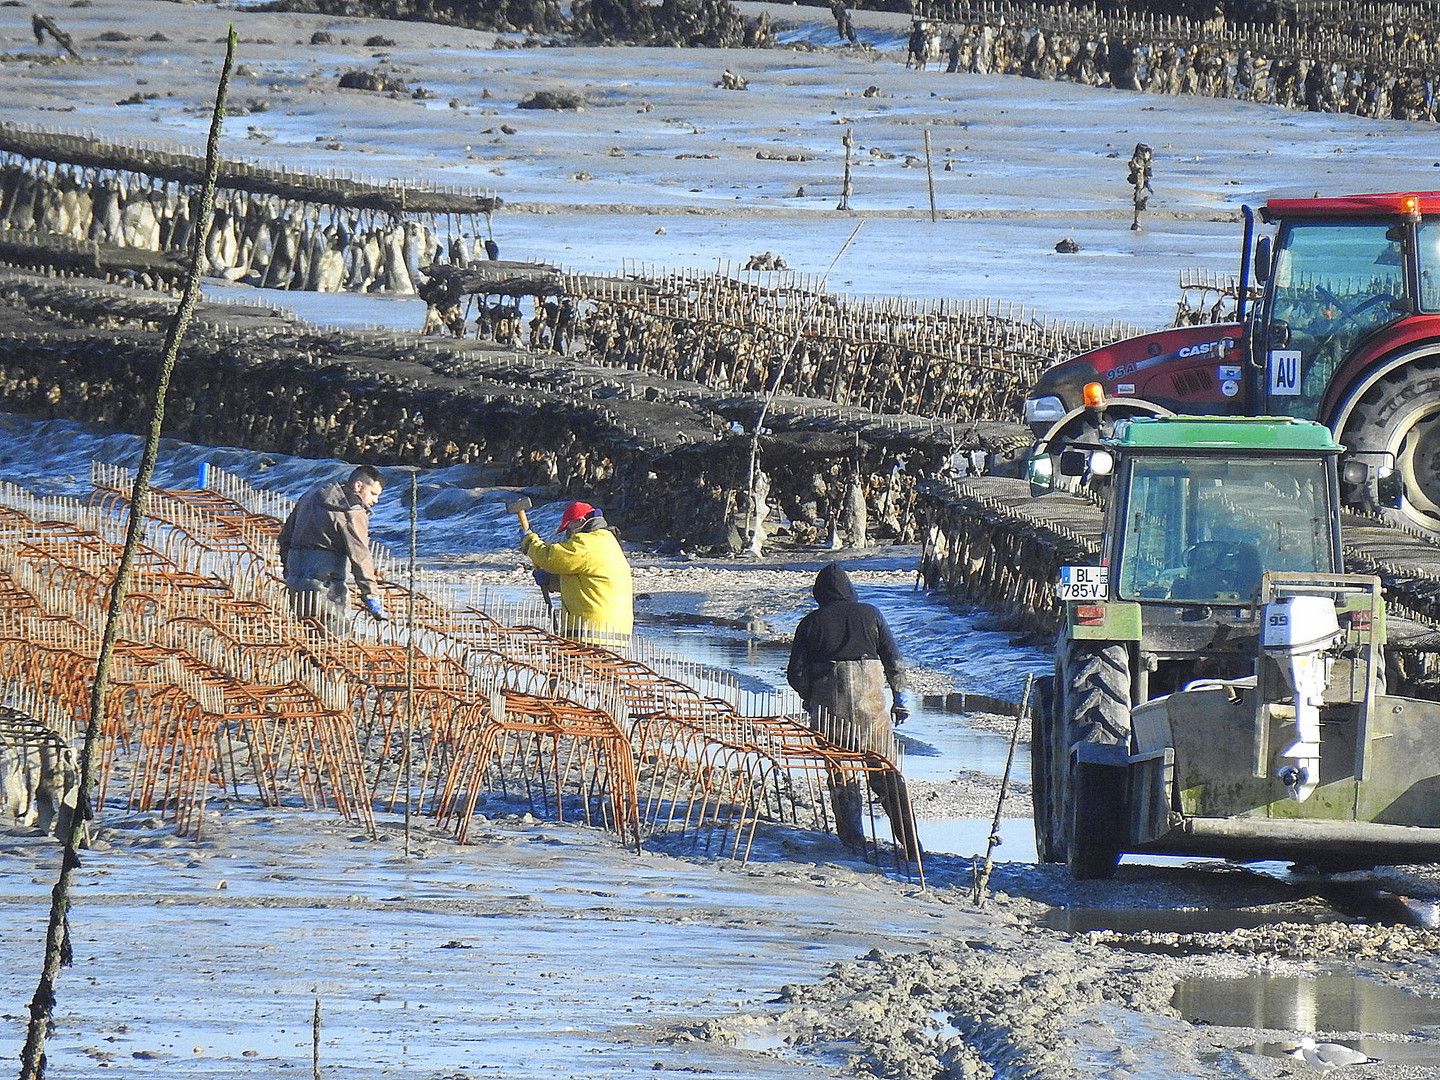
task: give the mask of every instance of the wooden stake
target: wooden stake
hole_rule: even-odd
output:
[[[170,378],[178,357],[179,346],[197,303],[204,264],[204,240],[210,231],[220,159],[219,144],[238,34],[231,24],[211,122],[206,155],[206,169],[190,251],[191,262],[183,294],[167,333],[153,396],[153,410],[131,496],[124,549],[113,580],[97,662],[79,765],[77,806],[64,842],[60,873],[53,891],[42,972],[32,1001],[26,1042],[22,1051],[20,1080],[43,1080],[46,1065],[45,1044],[55,1002],[54,988],[59,969],[71,962],[68,926],[69,889],[91,811],[90,802],[96,750],[103,724],[104,703],[128,580],[144,533],[145,509],[158,452]]]
[[[853,128],[847,129],[842,141],[845,151],[844,167],[841,197],[836,210],[846,211],[850,210],[849,201],[852,192],[851,169],[851,152],[855,144]]]
[[[1015,721],[1005,767],[1001,781],[996,809],[987,843],[987,847],[982,866],[978,868],[975,876],[972,902],[979,907],[987,896],[988,882],[993,864],[993,850],[1000,842],[999,829],[1013,761],[1023,721],[1029,716],[1031,695],[1034,675],[1027,675],[1020,708]]]
[[[803,317],[798,323],[782,355],[771,386],[754,424],[751,441],[747,482],[747,492],[750,502],[751,533],[750,546],[755,555],[761,554],[757,541],[764,511],[755,495],[758,469],[759,443],[766,415],[781,387],[785,371],[803,332]],[[812,313],[821,301],[824,285],[830,273],[849,247],[865,223],[862,219],[836,253],[818,287],[810,293],[807,315]]]
[[[924,142],[928,193],[929,197],[930,214],[932,223],[937,222],[937,213],[933,169],[933,163],[930,130],[927,126],[924,130]]]

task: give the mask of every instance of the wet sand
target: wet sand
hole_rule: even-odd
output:
[[[178,840],[153,817],[113,815],[84,863],[74,910],[77,964],[63,976],[49,1076],[275,1076],[310,1067],[313,1002],[322,1003],[320,1058],[325,1076],[631,1077],[655,1071],[747,1078],[871,1075],[1008,1076],[1294,1076],[1290,1061],[1255,1050],[1296,1040],[1304,990],[1259,1005],[1246,1022],[1194,1027],[1182,1021],[1170,999],[1182,980],[1241,979],[1261,971],[1301,988],[1321,970],[1353,970],[1403,993],[1429,991],[1440,934],[1313,922],[1327,905],[1282,883],[1233,871],[1124,866],[1116,883],[1069,887],[1058,870],[999,866],[993,883],[1004,891],[978,912],[969,902],[969,860],[932,857],[926,891],[848,859],[831,838],[770,834],[747,865],[707,857],[686,841],[636,855],[603,833],[493,811],[463,848],[415,823],[407,856],[400,819],[385,818],[378,842],[327,816],[229,805],[208,814],[202,841]],[[1,893],[6,1038],[19,1042],[54,864],[52,845],[12,833],[0,837],[8,877]],[[1201,905],[1240,924],[1279,920],[1259,930],[1183,935],[1106,935],[1045,928],[1043,912],[1057,901],[1080,907],[1133,908],[1160,927]],[[1407,1065],[1368,1066],[1354,1076],[1440,1076],[1427,1052],[1437,1016],[1415,995],[1404,1031],[1372,1009],[1361,1028]]]
[[[74,916],[78,964],[62,978],[51,1075],[196,1076],[267,1077],[309,1067],[312,1004],[321,999],[324,1075],[627,1077],[669,1071],[741,1078],[820,1076],[1279,1077],[1297,1074],[1280,1050],[1311,1030],[1365,1043],[1384,1062],[1354,1076],[1440,1077],[1440,1004],[1432,997],[1440,932],[1370,924],[1337,912],[1333,883],[1262,875],[1211,863],[1124,862],[1114,882],[1071,883],[1063,868],[1000,861],[984,908],[972,905],[973,859],[932,849],[924,888],[848,856],[832,836],[763,828],[748,864],[715,856],[698,836],[652,839],[640,855],[600,831],[536,821],[489,797],[465,847],[415,821],[408,856],[400,818],[384,817],[379,842],[326,815],[217,803],[199,843],[176,838],[154,818],[112,812],[82,870]],[[802,571],[777,567],[693,569],[641,558],[637,577],[658,609],[688,607],[722,633],[728,621],[787,620]],[[20,1042],[54,869],[54,845],[12,832],[0,839],[6,933],[0,936],[7,1036]],[[1193,1026],[1184,1010],[1205,1007],[1207,980],[1230,980],[1260,996],[1236,998],[1241,1017]],[[977,814],[976,792],[994,792],[993,771],[952,782],[962,796],[939,812]],[[855,561],[860,588],[880,592],[897,571]],[[1388,874],[1381,882],[1400,893],[1433,892],[1433,877]],[[1404,1016],[1368,1003],[1383,991],[1413,1006]],[[946,784],[916,784],[922,815],[934,812],[926,797]],[[1344,1010],[1317,989],[1341,979]],[[498,567],[480,572],[499,580],[522,571]]]
[[[983,925],[965,910],[933,900],[896,904],[910,890],[864,868],[788,861],[780,851],[763,863],[691,861],[684,852],[635,854],[596,830],[534,823],[520,816],[478,823],[466,847],[416,822],[407,857],[400,819],[385,820],[377,842],[328,817],[234,806],[208,814],[202,841],[176,840],[155,818],[115,816],[85,860],[73,914],[77,963],[63,980],[49,1075],[255,1077],[310,1070],[313,1001],[322,1004],[321,1063],[326,1076],[636,1076],[654,1069],[743,1078],[842,1075],[829,1069],[740,1052],[714,1041],[692,1042],[681,1033],[713,1016],[764,1004],[782,984],[819,978],[828,966],[880,944],[893,949],[922,948],[932,935],[967,936]],[[42,841],[0,835],[7,880],[1,891],[6,1042],[21,1036],[20,1005],[40,945],[55,851]]]

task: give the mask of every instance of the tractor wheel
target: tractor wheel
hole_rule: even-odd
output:
[[[1057,783],[1056,766],[1056,745],[1062,740],[1055,738],[1054,729],[1058,726],[1063,730],[1063,717],[1057,714],[1054,676],[1045,676],[1035,680],[1030,733],[1032,802],[1038,862],[1044,863],[1065,862],[1065,856],[1058,807],[1063,807],[1063,785]]]
[[[1440,533],[1440,366],[1433,361],[1403,367],[1380,380],[1356,407],[1339,439],[1352,450],[1379,451],[1394,454],[1395,469],[1403,495],[1400,508],[1386,511],[1403,522],[1432,533]],[[1381,505],[1376,483],[1372,479],[1365,490],[1354,492],[1372,507]]]
[[[1124,791],[1109,769],[1070,765],[1070,747],[1079,742],[1128,747],[1130,728],[1130,668],[1128,648],[1122,644],[1069,641],[1061,654],[1065,679],[1061,698],[1066,711],[1067,735],[1060,769],[1065,778],[1065,798],[1062,816],[1066,860],[1075,879],[1112,878],[1119,861],[1125,822]]]

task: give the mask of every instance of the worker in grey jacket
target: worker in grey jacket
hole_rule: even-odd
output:
[[[345,481],[322,484],[303,495],[282,526],[279,538],[280,555],[293,610],[298,617],[316,619],[331,636],[344,636],[348,633],[347,571],[352,574],[365,609],[375,620],[385,619],[369,539],[369,514],[380,498],[383,486],[379,472],[369,465],[356,467]]]

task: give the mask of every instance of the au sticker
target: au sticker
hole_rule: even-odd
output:
[[[1269,393],[1273,396],[1299,396],[1301,392],[1301,352],[1297,350],[1271,350],[1268,359],[1268,383]]]

